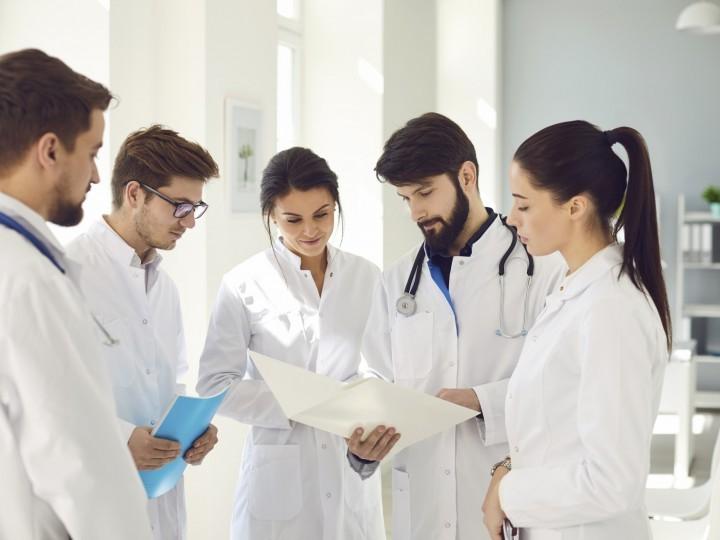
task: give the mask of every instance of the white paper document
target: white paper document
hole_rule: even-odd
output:
[[[363,427],[367,436],[377,425],[393,426],[402,436],[388,456],[393,455],[405,448],[428,437],[446,430],[477,415],[477,411],[454,404],[419,391],[403,387],[375,378],[362,379],[351,383],[343,383],[326,376],[316,374],[302,368],[250,351],[250,357],[277,400],[286,416],[291,420],[348,438],[356,427]]]

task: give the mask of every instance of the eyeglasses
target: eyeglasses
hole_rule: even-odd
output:
[[[208,205],[202,201],[195,203],[174,200],[142,182],[135,180],[145,190],[157,196],[175,207],[174,214],[173,212],[174,217],[181,219],[187,216],[191,213],[194,213],[194,219],[198,219],[204,215],[208,208]]]

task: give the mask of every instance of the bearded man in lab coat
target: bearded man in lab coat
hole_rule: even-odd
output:
[[[82,204],[91,185],[99,182],[95,159],[102,144],[105,111],[112,97],[105,87],[71,70],[61,61],[38,50],[27,49],[0,56],[0,290],[0,533],[2,539],[82,540],[109,539],[151,539],[144,493],[116,423],[110,383],[104,366],[99,363],[100,345],[95,335],[94,322],[78,287],[78,268],[68,259],[46,222],[64,226],[75,226],[83,217]]]
[[[409,208],[410,216],[423,233],[424,241],[383,273],[383,282],[376,292],[367,330],[376,347],[368,357],[369,366],[394,383],[419,390],[477,411],[479,416],[405,449],[393,458],[393,540],[475,540],[488,538],[478,506],[489,483],[491,467],[508,455],[503,408],[507,385],[522,348],[525,333],[544,306],[545,298],[559,278],[563,262],[556,257],[535,258],[533,269],[524,248],[497,212],[484,206],[478,188],[478,164],[473,144],[457,124],[440,114],[428,113],[412,120],[390,137],[376,166],[377,176],[390,183]],[[372,474],[397,439],[393,426],[381,426],[362,441],[360,429],[349,440],[350,465],[364,478]],[[504,291],[498,275],[504,258]],[[420,276],[414,291],[413,268]],[[529,269],[533,283],[528,287]],[[406,294],[414,296],[409,303]]]
[[[95,315],[116,343],[104,348],[102,358],[110,372],[118,413],[118,423],[138,470],[155,470],[179,456],[178,442],[153,437],[151,433],[176,393],[184,393],[183,377],[187,371],[185,342],[178,291],[173,281],[159,266],[162,258],[158,251],[173,249],[178,241],[208,209],[202,200],[203,188],[208,178],[218,176],[217,164],[206,150],[169,129],[153,126],[131,134],[123,143],[115,161],[111,184],[113,197],[111,214],[102,217],[68,247],[69,256],[83,265],[82,289]],[[186,533],[184,492],[182,478],[176,487],[147,504],[155,540],[185,539]],[[217,442],[217,429],[212,425],[194,443],[184,457],[189,464],[198,465]]]

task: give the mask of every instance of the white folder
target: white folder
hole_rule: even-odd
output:
[[[362,379],[349,383],[343,383],[329,377],[317,374],[250,350],[250,357],[289,419],[315,428],[349,438],[355,428],[362,427],[367,435],[378,425],[393,426],[402,436],[387,457],[413,444],[475,417],[478,412],[418,391],[403,387],[375,378]]]

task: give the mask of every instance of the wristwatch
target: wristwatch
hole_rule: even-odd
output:
[[[512,469],[511,463],[511,459],[509,456],[499,462],[495,463],[491,468],[490,472],[492,477],[497,469],[497,468],[501,466],[505,468],[509,471]]]

